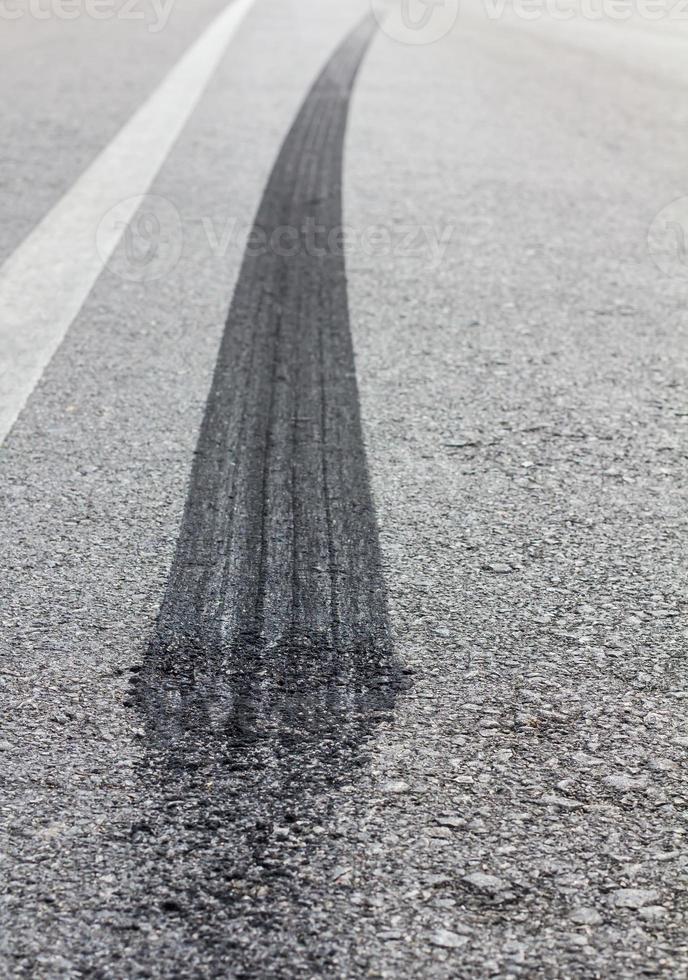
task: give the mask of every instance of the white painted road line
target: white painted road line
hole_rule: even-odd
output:
[[[235,0],[212,23],[181,58],[158,87],[70,189],[0,268],[0,442],[4,440],[121,238],[140,201],[136,197],[146,193],[201,96],[230,41],[254,0]],[[101,225],[102,217],[117,204],[120,222]]]

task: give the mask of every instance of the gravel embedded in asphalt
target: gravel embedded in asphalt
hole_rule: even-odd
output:
[[[257,6],[154,189],[176,203],[184,218],[185,250],[175,274],[144,286],[104,275],[3,450],[0,473],[3,514],[2,650],[3,878],[0,953],[7,976],[37,976],[623,977],[688,975],[686,809],[686,359],[685,281],[660,274],[644,250],[652,216],[684,189],[686,112],[681,69],[624,66],[604,24],[593,47],[567,28],[486,23],[465,13],[452,35],[423,49],[376,39],[356,85],[346,149],[345,189],[350,304],[363,418],[398,656],[413,680],[364,748],[354,747],[341,780],[320,783],[317,753],[301,756],[315,777],[300,801],[287,807],[267,761],[252,749],[213,810],[201,811],[174,783],[152,783],[144,761],[145,731],[129,691],[142,663],[172,557],[198,425],[243,244],[236,241],[223,259],[209,257],[201,216],[250,222],[282,139],[319,67],[361,11],[309,1],[292,30],[298,57],[282,43],[293,13],[269,0]],[[386,228],[396,249],[371,245],[371,226]]]

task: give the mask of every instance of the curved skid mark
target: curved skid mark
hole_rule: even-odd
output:
[[[178,546],[156,629],[138,689],[157,743],[181,765],[201,745],[223,759],[257,741],[281,759],[286,744],[292,752],[326,752],[329,762],[344,763],[338,745],[351,756],[380,712],[392,707],[399,680],[392,653],[376,523],[363,442],[349,322],[344,255],[333,243],[342,223],[342,158],[349,102],[357,71],[373,35],[376,23],[368,17],[344,40],[314,84],[282,146],[257,213],[252,240],[274,242],[277,229],[290,228],[290,248],[247,249],[226,324],[196,452]],[[322,229],[319,249],[310,248],[309,228]]]

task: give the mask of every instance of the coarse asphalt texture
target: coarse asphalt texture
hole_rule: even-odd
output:
[[[431,44],[412,46],[378,30],[361,64],[349,106],[342,167],[348,317],[354,355],[363,439],[358,441],[356,401],[352,432],[374,503],[394,651],[394,698],[384,683],[359,711],[364,682],[346,672],[320,740],[304,738],[303,716],[267,713],[279,730],[262,741],[249,725],[227,752],[223,708],[212,704],[190,750],[155,731],[140,692],[155,679],[155,642],[173,572],[216,366],[237,372],[237,361],[222,361],[233,298],[241,295],[246,241],[298,114],[322,69],[369,11],[365,2],[257,0],[150,192],[178,209],[184,234],[180,261],[160,279],[139,282],[105,270],[0,452],[0,707],[1,821],[0,972],[9,977],[688,977],[686,789],[686,423],[688,278],[660,271],[647,251],[647,229],[666,205],[686,193],[685,35],[645,23],[493,19],[467,1],[451,31]],[[222,5],[177,2],[168,29],[146,34],[145,23],[17,20],[8,24],[1,44],[40,52],[65,85],[84,72],[83,134],[41,125],[48,106],[44,72],[32,88],[16,86],[25,126],[1,124],[30,190],[3,201],[2,251],[10,253]],[[320,660],[297,670],[320,708]],[[115,30],[120,47],[116,74],[104,56]],[[8,89],[19,57],[2,62]],[[342,110],[340,92],[322,118]],[[258,440],[266,416],[251,414]]]

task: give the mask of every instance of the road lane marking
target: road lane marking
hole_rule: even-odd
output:
[[[160,84],[103,151],[0,268],[0,443],[4,440],[87,297],[135,213],[140,196],[147,191],[201,97],[228,44],[255,0],[233,0],[196,40]],[[98,227],[105,213],[118,204],[120,222]]]

